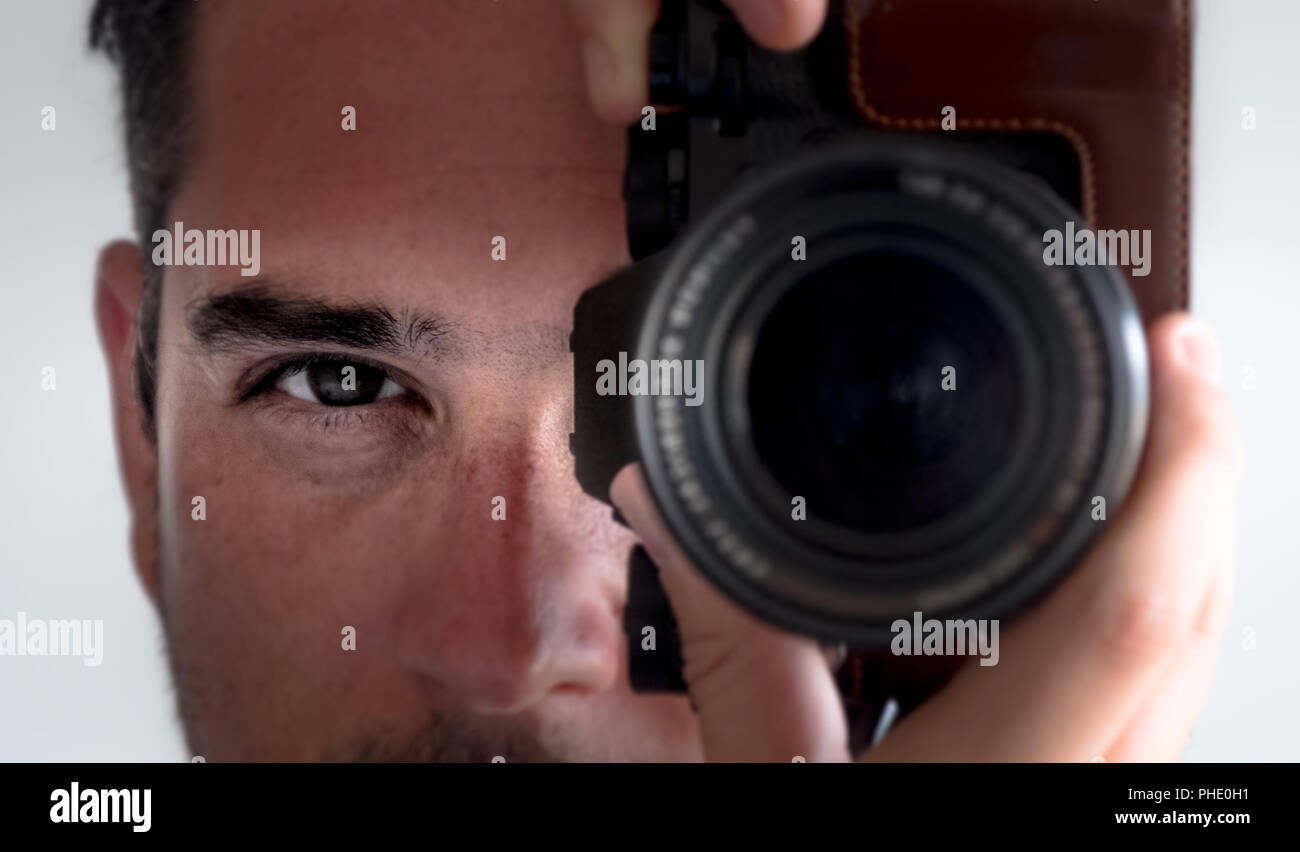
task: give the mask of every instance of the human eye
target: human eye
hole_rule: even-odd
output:
[[[241,383],[243,390],[237,393],[237,401],[248,405],[278,431],[296,435],[345,438],[380,437],[387,434],[404,435],[427,421],[434,410],[416,390],[417,383],[402,371],[363,358],[339,353],[309,353],[287,356],[251,372],[252,378]],[[350,446],[359,449],[369,444],[354,442]]]
[[[409,393],[384,367],[354,359],[315,356],[282,364],[263,383],[297,400],[329,407],[348,407],[365,405]]]
[[[441,446],[440,439],[446,433],[444,409],[438,401],[436,381],[412,371],[344,351],[285,352],[265,356],[258,363],[234,366],[228,405],[240,428],[247,429],[248,447],[260,447],[265,461],[288,475],[303,475],[314,488],[355,487],[401,474],[414,459]]]

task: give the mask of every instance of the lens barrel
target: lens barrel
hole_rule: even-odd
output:
[[[664,393],[634,399],[636,439],[653,495],[671,531],[703,572],[728,594],[770,621],[813,636],[869,647],[887,645],[892,620],[920,611],[928,617],[1007,618],[1052,585],[1101,527],[1098,497],[1112,515],[1129,486],[1145,436],[1148,371],[1141,323],[1121,271],[1109,266],[1048,266],[1043,258],[1044,233],[1082,219],[1039,181],[942,146],[877,138],[812,149],[744,183],[683,236],[653,287],[634,355],[649,364],[699,364],[697,397]]]

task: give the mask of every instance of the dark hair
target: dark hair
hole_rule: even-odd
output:
[[[162,269],[152,263],[149,248],[153,231],[166,228],[164,220],[180,178],[189,143],[190,44],[197,4],[189,0],[97,0],[90,17],[89,34],[90,47],[101,50],[116,64],[121,81],[128,162],[135,226],[143,254],[144,293],[137,318],[136,387],[143,413],[146,433],[154,436],[156,360]]]

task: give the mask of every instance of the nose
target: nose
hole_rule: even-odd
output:
[[[558,692],[585,696],[609,689],[619,676],[621,647],[619,571],[626,558],[627,541],[609,519],[608,508],[584,495],[575,481],[567,448],[567,415],[556,424],[564,438],[542,424],[531,430],[482,430],[494,436],[491,443],[465,452],[452,480],[438,483],[456,495],[453,500],[441,499],[427,540],[430,551],[400,604],[399,639],[403,665],[421,677],[441,702],[479,713],[517,713]]]

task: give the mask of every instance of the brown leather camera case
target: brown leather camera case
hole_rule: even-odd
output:
[[[1151,229],[1150,275],[1128,279],[1145,320],[1188,305],[1190,10],[1186,0],[847,0],[843,4],[850,90],[859,114],[871,125],[894,130],[940,130],[944,107],[955,108],[956,131],[1049,131],[1069,139],[1080,160],[1084,216],[1094,228]]]

